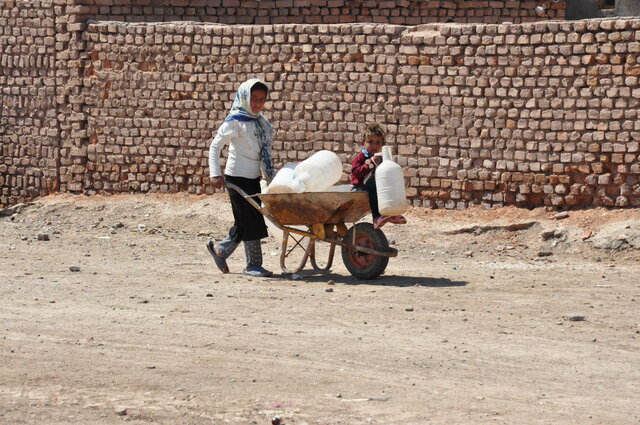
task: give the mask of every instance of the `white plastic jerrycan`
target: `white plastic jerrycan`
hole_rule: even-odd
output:
[[[342,164],[338,156],[333,152],[327,150],[323,150],[317,152],[307,159],[296,165],[294,178],[304,184],[304,192],[320,192],[325,191],[339,181],[342,175],[343,169]]]
[[[304,191],[304,187],[301,182],[295,179],[295,172],[296,164],[292,163],[287,163],[277,173],[271,182],[268,186],[267,191],[263,191],[263,193],[300,193]]]
[[[393,160],[390,146],[382,146],[382,152],[383,160],[376,170],[375,175],[379,212],[383,215],[388,216],[401,215],[407,210],[409,205],[405,195],[404,178],[402,168]]]

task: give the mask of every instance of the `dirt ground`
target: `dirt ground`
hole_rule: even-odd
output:
[[[514,208],[456,211],[412,209],[406,225],[387,225],[382,229],[399,254],[376,281],[360,281],[349,275],[338,253],[329,274],[303,274],[299,280],[279,273],[279,241],[270,236],[263,245],[266,267],[277,272],[273,278],[248,278],[241,274],[245,256],[241,247],[229,261],[231,274],[221,275],[204,246],[209,238],[222,239],[231,223],[230,207],[224,194],[209,196],[51,196],[1,212],[0,223],[0,424],[270,424],[275,415],[285,424],[640,424],[640,210],[595,209],[561,214],[541,208],[532,211]]]

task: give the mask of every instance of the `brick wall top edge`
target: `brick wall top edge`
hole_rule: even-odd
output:
[[[381,27],[402,30],[409,28],[417,28],[413,25],[404,25],[384,23],[349,23],[327,24],[306,24],[302,23],[280,24],[230,24],[206,22],[194,21],[141,22],[112,21],[104,20],[88,20],[86,24],[90,26],[103,25],[132,26],[137,27],[144,27],[151,26],[155,27],[178,26],[184,27],[189,26],[214,27],[245,28],[282,28],[287,29],[308,28],[317,28],[366,27],[376,28]],[[468,27],[473,24],[467,24]]]
[[[473,23],[468,24],[452,23],[440,23],[417,25],[412,32],[404,34],[410,36],[418,36],[422,34],[429,35],[436,33],[443,36],[470,35],[495,35],[518,34],[529,34],[549,32],[555,33],[562,32],[575,32],[579,33],[590,32],[609,32],[627,30],[640,30],[640,18],[619,18],[617,19],[597,19],[574,21],[546,21],[512,24],[495,24]]]
[[[257,25],[232,25],[215,23],[187,22],[182,21],[145,23],[112,21],[88,21],[86,29],[91,32],[129,32],[140,29],[146,32],[150,30],[161,32],[196,33],[218,33],[222,32],[236,35],[250,32],[255,35],[266,33],[290,33],[307,34],[311,33],[324,34],[369,34],[395,36],[402,36],[406,31],[415,31],[415,26],[409,26],[390,24],[352,23],[348,24],[279,24]]]
[[[225,24],[181,21],[169,22],[152,22],[91,21],[87,23],[89,31],[118,31],[118,28],[155,28],[162,32],[175,30],[180,31],[194,32],[213,30],[237,31],[242,33],[249,29],[255,34],[276,32],[313,33],[330,33],[335,34],[346,33],[381,34],[401,36],[419,35],[424,32],[434,32],[444,36],[469,35],[473,34],[488,35],[513,34],[531,34],[545,32],[593,32],[631,30],[640,30],[640,18],[630,18],[604,19],[594,19],[574,21],[546,21],[516,24],[480,24],[438,23],[413,26],[390,24],[360,23],[326,24],[279,24],[257,25],[233,25]]]
[[[401,30],[409,28],[418,31],[441,30],[445,28],[453,29],[458,28],[495,28],[503,26],[514,27],[534,27],[539,26],[564,27],[568,29],[574,27],[585,27],[604,29],[616,29],[616,25],[624,25],[628,28],[640,29],[640,17],[618,17],[616,18],[599,18],[570,21],[564,20],[555,20],[519,23],[441,23],[434,23],[415,25],[406,25],[383,23],[361,23],[311,24],[300,23],[270,24],[230,24],[194,21],[143,22],[135,22],[96,20],[88,20],[86,24],[91,25],[108,24],[122,26],[191,26],[214,27],[253,28],[257,27],[268,28],[282,28],[286,29],[311,28],[370,27],[376,27],[395,28]]]

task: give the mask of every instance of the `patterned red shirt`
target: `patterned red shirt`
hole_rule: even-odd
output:
[[[371,155],[363,149],[362,151],[357,154],[351,162],[352,168],[350,178],[350,183],[355,186],[362,187],[366,183],[368,179],[372,177],[375,172],[376,165]]]

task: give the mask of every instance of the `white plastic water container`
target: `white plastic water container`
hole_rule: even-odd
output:
[[[351,192],[352,190],[352,185],[350,184],[342,184],[340,185],[335,185],[330,187],[325,191],[330,192]]]
[[[307,159],[298,164],[295,169],[294,178],[303,184],[304,188],[303,192],[320,192],[325,191],[339,181],[343,172],[342,164],[339,157],[333,152],[327,150],[323,150],[317,152]]]
[[[295,173],[296,163],[287,163],[277,173],[268,186],[267,191],[263,191],[263,193],[300,193],[304,191],[304,185],[295,178]]]
[[[402,169],[393,159],[390,146],[382,146],[382,152],[383,160],[376,170],[375,175],[379,212],[383,215],[387,216],[402,215],[408,208],[409,204],[406,198],[404,183],[404,177]]]

